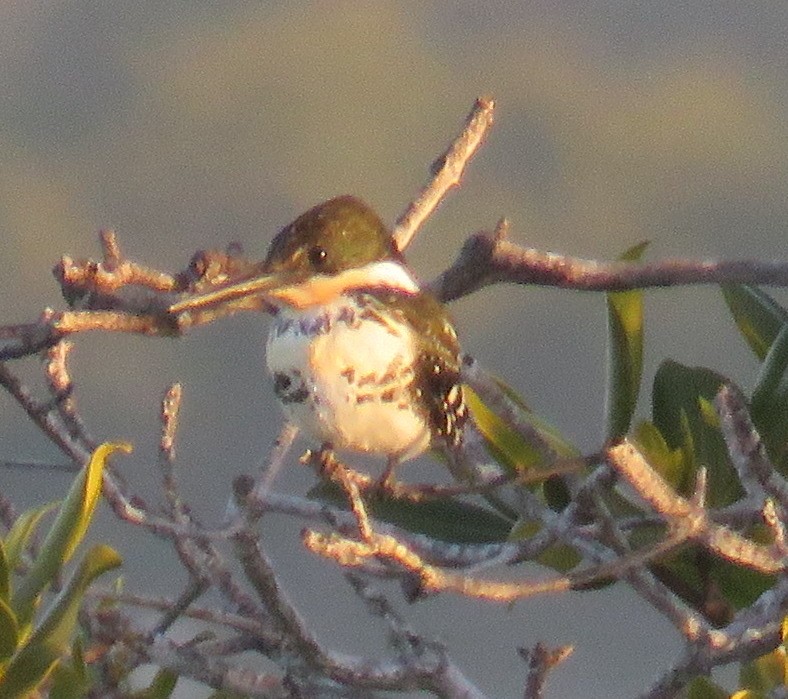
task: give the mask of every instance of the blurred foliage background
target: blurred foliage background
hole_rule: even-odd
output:
[[[49,271],[60,255],[97,256],[96,230],[115,227],[123,250],[136,260],[166,269],[182,269],[194,250],[240,241],[250,256],[261,257],[276,230],[314,203],[342,192],[359,194],[392,222],[427,176],[427,168],[457,131],[475,96],[488,93],[498,99],[498,123],[458,189],[432,218],[408,253],[417,272],[426,280],[450,263],[466,236],[507,216],[516,240],[538,248],[597,258],[612,258],[642,239],[652,240],[648,256],[785,258],[788,201],[788,4],[725,1],[569,0],[462,2],[105,2],[6,0],[0,4],[0,303],[3,324],[31,320],[46,306],[63,306]],[[80,404],[99,439],[131,439],[137,449],[123,465],[130,480],[149,497],[154,492],[157,401],[169,381],[185,382],[181,453],[185,493],[208,520],[221,518],[231,476],[254,469],[264,457],[281,421],[261,369],[265,321],[244,315],[177,341],[95,336],[79,338],[73,366]],[[432,626],[481,685],[514,695],[522,682],[514,647],[540,639],[579,646],[571,661],[551,679],[549,696],[620,697],[635,693],[677,650],[660,619],[617,586],[602,592],[525,602],[510,610],[447,599],[428,600],[416,610],[423,626]],[[458,302],[452,307],[465,348],[509,381],[535,409],[583,449],[597,447],[603,433],[605,298],[544,289],[497,288]],[[749,387],[757,365],[733,327],[718,289],[653,291],[646,295],[646,382],[664,357],[712,367]],[[375,647],[377,636],[345,618],[352,598],[338,572],[299,552],[296,523],[270,519],[270,539],[287,585],[301,582],[296,595],[318,630],[338,638],[349,650]],[[125,575],[134,588],[171,585],[180,574],[166,547],[117,525],[104,514],[125,552]],[[0,459],[57,461],[59,457],[5,396],[0,396]],[[0,485],[24,507],[59,497],[70,481],[67,475],[3,470]],[[312,477],[294,467],[278,484],[304,493]],[[479,662],[477,645],[496,650]]]

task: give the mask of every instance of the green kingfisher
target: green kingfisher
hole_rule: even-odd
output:
[[[276,393],[287,417],[305,434],[326,448],[386,456],[389,462],[388,475],[397,463],[413,458],[431,447],[451,452],[460,447],[467,414],[460,377],[460,351],[456,333],[444,306],[432,295],[420,288],[383,222],[371,208],[354,196],[340,196],[319,204],[297,218],[274,237],[259,276],[174,304],[169,310],[174,313],[218,304],[256,293],[274,310],[265,355]]]

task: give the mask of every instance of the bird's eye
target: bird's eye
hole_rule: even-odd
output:
[[[327,257],[327,252],[322,246],[313,246],[308,252],[308,259],[311,265],[318,269],[323,267],[325,265]]]

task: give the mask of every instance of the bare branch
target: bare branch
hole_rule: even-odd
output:
[[[452,301],[490,284],[503,282],[557,287],[567,289],[593,291],[615,291],[685,285],[739,283],[788,287],[788,262],[748,260],[728,261],[669,259],[651,263],[599,262],[544,252],[520,246],[506,239],[504,229],[500,229],[495,233],[479,232],[467,239],[455,263],[430,284],[430,289],[444,302]]]
[[[754,481],[767,493],[779,503],[783,511],[788,511],[788,482],[779,474],[770,461],[762,441],[749,416],[743,396],[736,389],[729,385],[724,385],[718,393],[715,402],[720,419],[721,427],[731,459],[739,474],[741,482],[746,486]]]
[[[480,97],[475,102],[461,133],[442,156],[433,163],[431,170],[433,175],[429,182],[398,219],[392,232],[393,241],[400,251],[405,250],[412,240],[417,230],[434,211],[450,189],[459,185],[466,166],[483,142],[493,123],[495,103],[490,97]]]

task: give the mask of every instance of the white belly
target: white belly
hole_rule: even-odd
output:
[[[267,345],[267,363],[287,416],[311,438],[321,443],[330,443],[334,448],[399,457],[405,459],[415,457],[429,446],[430,435],[424,415],[414,409],[410,385],[413,378],[415,351],[410,328],[400,322],[384,322],[375,314],[367,318],[353,301],[343,299],[330,306],[298,312],[282,309],[272,324]]]

